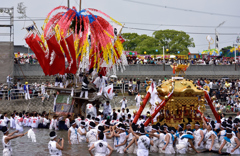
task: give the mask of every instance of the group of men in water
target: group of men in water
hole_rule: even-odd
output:
[[[133,123],[133,118],[130,114],[126,114],[128,117],[118,117],[118,113],[114,112],[111,116],[105,119],[100,116],[94,117],[87,115],[86,119],[80,115],[70,123],[70,118],[65,118],[65,124],[68,128],[68,144],[80,144],[84,142],[88,142],[89,153],[96,156],[111,155],[114,150],[119,153],[133,153],[139,156],[148,156],[149,152],[154,153],[159,153],[172,154],[176,153],[183,154],[195,152],[208,152],[236,154],[240,154],[240,121],[237,117],[233,120],[230,116],[228,119],[222,118],[222,123],[217,123],[209,118],[205,121],[203,114],[202,117],[203,128],[201,128],[201,122],[180,124],[176,127],[171,127],[166,124],[163,125],[157,124],[144,127],[143,124],[145,121],[143,116],[140,117],[137,123]],[[59,123],[62,119],[57,118],[56,116],[50,121],[47,114],[44,111],[41,115],[36,113],[20,113],[14,112],[9,120],[5,112],[2,116],[1,114],[0,127],[3,133],[3,137],[2,141],[3,147],[3,155],[7,156],[11,155],[11,140],[24,135],[19,133],[23,131],[23,126],[29,126],[33,128],[49,128],[51,130],[58,130]],[[57,136],[56,131],[50,131],[50,141],[48,145],[50,156],[61,155],[64,148],[64,139],[58,139]],[[10,123],[10,128],[17,130],[11,133],[10,133],[8,128],[8,123]],[[13,134],[18,133],[17,135]]]

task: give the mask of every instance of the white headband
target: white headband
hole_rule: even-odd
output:
[[[228,134],[233,134],[231,133],[225,133]]]
[[[56,138],[58,136],[56,135],[52,137],[49,138],[52,140]]]
[[[7,131],[3,132],[5,135],[9,130],[8,128]]]
[[[152,129],[152,130],[156,130],[157,132],[157,129],[153,128]]]
[[[200,126],[199,124],[195,124],[195,125]]]
[[[185,132],[187,133],[194,134],[190,131]]]

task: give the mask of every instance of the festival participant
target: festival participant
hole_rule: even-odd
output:
[[[79,113],[77,117],[75,120],[76,123],[79,128],[80,126],[80,125],[82,118],[81,120],[81,115]]]
[[[174,136],[171,134],[171,128],[170,126],[167,130],[166,128],[166,135],[164,140],[164,144],[165,144],[163,148],[161,149],[165,151],[165,154],[174,154],[175,152],[174,148],[173,147]]]
[[[57,136],[55,131],[51,131],[49,135],[50,136],[50,140],[48,144],[49,154],[52,156],[62,156],[62,151],[64,147],[64,139],[62,138],[57,140]],[[61,141],[61,145],[59,144]]]
[[[103,111],[104,119],[105,119],[111,114],[112,110],[111,106],[109,101],[105,101],[107,102],[102,105],[103,107]]]
[[[90,122],[89,125],[89,130],[86,134],[86,142],[88,143],[88,147],[91,147],[94,143],[95,142],[97,141],[97,130],[95,128],[95,123],[94,122]]]
[[[41,89],[41,94],[44,95],[45,93],[45,86],[44,82],[42,82]]]
[[[215,127],[214,122],[213,120],[210,124],[209,121],[207,124],[206,121],[204,119],[204,115],[202,114],[201,116],[203,123],[205,126],[207,130],[205,137],[205,144],[206,142],[205,148],[209,150],[209,151],[216,150],[218,142],[218,140],[217,135],[216,135],[213,130]]]
[[[6,111],[3,115],[4,117],[4,121],[8,126],[8,124],[10,121],[10,120],[7,116],[7,115]]]
[[[118,125],[119,129],[118,133],[115,133],[115,131],[113,131],[113,135],[116,137],[119,137],[119,140],[117,145],[114,146],[118,148],[117,151],[117,152],[122,154],[123,152],[124,154],[124,150],[126,142],[126,131],[125,133],[126,128],[125,125],[121,124]]]
[[[98,130],[99,125],[100,127],[99,121],[100,123],[100,119],[99,118],[95,118],[95,129]]]
[[[31,112],[29,115],[28,127],[31,127],[31,122],[32,120],[31,119],[33,118],[33,114]]]
[[[49,128],[51,130],[58,130],[57,122],[58,120],[57,121],[57,116],[53,116],[53,119],[52,117],[51,122]]]
[[[86,132],[87,134],[85,127],[85,125],[86,127],[85,122],[81,121],[83,122],[80,122],[79,127],[77,131],[78,133],[78,137],[79,143],[84,142],[86,142]]]
[[[121,104],[121,109],[124,108],[124,110],[127,106],[127,101],[125,96],[120,102]]]
[[[112,154],[113,150],[111,146],[110,147],[106,141],[103,141],[104,135],[103,131],[102,133],[101,131],[98,135],[98,141],[94,142],[90,148],[89,147],[89,152],[91,156],[94,156],[92,152],[93,148],[95,152],[95,156],[106,156],[106,155],[110,156]],[[109,154],[108,154],[108,150],[109,148],[110,152]]]
[[[23,122],[22,113],[19,113],[19,116],[16,120],[16,130],[20,131],[18,132],[23,132]]]
[[[150,146],[150,152],[157,153],[158,153],[159,138],[160,135],[159,134],[157,131],[158,131],[158,126],[156,125],[152,125],[152,129],[150,134],[154,134],[159,136],[157,137],[153,135],[154,136],[149,135],[152,136],[150,138],[153,142],[153,146]]]
[[[29,118],[30,117],[26,116],[25,117],[23,120],[23,125],[24,127],[28,127],[29,123],[28,124],[29,120]]]
[[[188,146],[190,143],[190,147],[196,152],[199,153],[194,146],[193,142],[194,138],[192,135],[193,135],[193,133],[191,129],[188,129],[188,132],[187,130],[185,135],[183,132],[183,130],[181,127],[179,130],[179,135],[178,144],[176,146],[177,150],[175,151],[180,154],[186,154],[187,152]]]
[[[15,116],[15,114],[12,114],[10,118],[10,127],[11,129],[15,129],[16,127],[14,118]]]
[[[12,151],[11,142],[12,139],[16,139],[15,138],[24,136],[24,134],[20,134],[16,135],[13,134],[20,132],[17,130],[11,133],[9,133],[9,129],[6,128],[8,127],[2,127],[1,131],[3,132],[2,144],[3,146],[3,156],[11,156]]]
[[[229,143],[229,147],[228,145],[227,150],[226,152],[232,154],[238,154],[239,156],[240,152],[240,148],[239,150],[240,144],[240,143],[237,137],[232,134],[232,130],[228,129],[226,131],[226,137],[224,137],[224,140],[220,147],[219,152],[218,150],[219,154],[223,153],[221,152],[224,146],[228,143]]]
[[[68,115],[65,120],[65,126],[66,128],[64,129],[68,130],[70,127],[70,119],[71,115]]]
[[[25,82],[24,88],[25,98],[26,100],[30,99],[29,88],[28,82]]]
[[[220,138],[218,139],[220,144],[221,146],[224,140],[225,135],[226,137],[226,129],[225,131],[226,127],[226,122],[225,121],[221,123],[220,130],[218,134],[216,135]],[[222,147],[225,149],[226,149],[226,146]]]
[[[105,137],[106,135],[106,140],[109,146],[110,145],[112,147],[114,147],[113,137],[114,139],[112,128],[110,125],[110,121],[108,118],[104,125],[104,130],[105,128],[104,133]]]
[[[17,121],[17,120],[19,117],[18,111],[17,113],[16,111],[14,119],[15,121],[15,126]]]
[[[87,73],[83,76],[82,85],[82,90],[80,96],[81,99],[83,95],[83,93],[85,93],[85,99],[88,99],[88,83],[89,85],[88,77],[88,73]]]
[[[195,124],[194,139],[195,144],[194,145],[196,149],[203,149],[204,148],[203,144],[204,136],[203,132],[200,128],[200,126],[199,122],[196,122]]]
[[[129,127],[128,133],[129,133],[127,137],[126,136],[127,142],[127,147],[125,147],[124,152],[130,153],[134,153],[135,145],[136,147],[135,142],[135,137],[131,132],[130,128]],[[135,134],[137,130],[137,126],[133,124],[132,125],[132,129],[134,132]]]
[[[76,123],[74,123],[76,122],[72,123],[72,125],[68,130],[68,141],[70,145],[73,144],[78,144],[78,136],[77,132]]]
[[[31,118],[31,127],[34,128],[38,128],[38,125],[39,121],[37,116],[37,112],[34,116],[34,117]]]
[[[142,124],[141,127],[139,131],[140,131],[141,136],[140,136],[135,133],[134,132],[130,126],[131,132],[136,138],[137,140],[138,138],[137,145],[138,143],[137,156],[147,156],[149,155],[149,151],[148,150],[150,145],[154,146],[153,145],[153,141],[150,140],[150,138],[148,138],[145,134],[144,126]]]
[[[138,110],[140,106],[140,101],[141,103],[142,99],[140,94],[139,91],[135,98],[137,109]]]
[[[3,127],[7,127],[7,125],[5,121],[4,122],[4,117],[3,114],[0,118],[0,129]]]
[[[50,119],[49,121],[48,116],[49,115],[45,115],[43,119],[43,128],[49,128]]]

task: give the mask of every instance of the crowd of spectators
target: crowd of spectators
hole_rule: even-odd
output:
[[[39,63],[37,59],[31,56],[28,57],[27,55],[26,57],[22,57],[14,58],[14,64],[39,64]]]
[[[195,81],[195,84],[202,87],[207,86],[210,88],[210,92],[209,93],[211,97],[215,97],[216,98],[213,102],[213,104],[215,107],[217,111],[224,112],[236,112],[240,111],[240,79],[231,80],[227,79],[209,80],[199,79]]]
[[[168,65],[172,65],[174,63],[190,63],[192,65],[213,65],[211,64],[218,65],[229,65],[237,63],[239,65],[240,61],[239,63],[238,57],[235,62],[235,60],[231,58],[226,59],[220,58],[207,58],[201,59],[203,58],[195,59],[186,59],[188,60],[180,59],[175,59],[171,58],[173,59],[165,59],[165,64]],[[154,65],[155,64],[159,65],[163,64],[163,60],[159,58],[153,58],[149,57],[147,58],[141,59],[134,57],[128,57],[127,56],[128,64],[150,64]]]
[[[24,88],[24,84],[22,84],[18,79],[18,82],[10,85],[10,87],[8,90],[8,85],[5,83],[0,84],[0,100],[9,100],[24,99],[25,97]],[[47,81],[40,84],[36,82],[31,84],[28,84],[29,88],[30,99],[31,98],[41,98],[43,103],[45,99],[49,100],[50,95],[52,95],[53,94],[51,90],[46,90],[45,92],[45,87],[51,87],[55,85]],[[44,94],[43,92],[44,89]]]

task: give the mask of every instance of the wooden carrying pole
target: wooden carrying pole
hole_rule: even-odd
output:
[[[152,113],[154,114],[151,114],[151,117],[146,120],[144,124],[144,126],[148,126],[148,125],[157,114],[165,105],[167,102],[171,97],[173,93],[169,93],[168,96],[168,98],[163,100],[155,109],[156,110]]]
[[[139,109],[133,121],[133,123],[135,123],[136,124],[138,120],[138,119],[140,116],[143,110],[146,105],[147,101],[148,103],[148,99],[149,99],[151,94],[148,92],[142,103],[142,104]]]
[[[207,99],[208,104],[210,107],[217,121],[217,123],[221,123],[220,117],[218,113],[216,111],[209,96],[207,92],[205,91],[204,90],[206,101]]]

